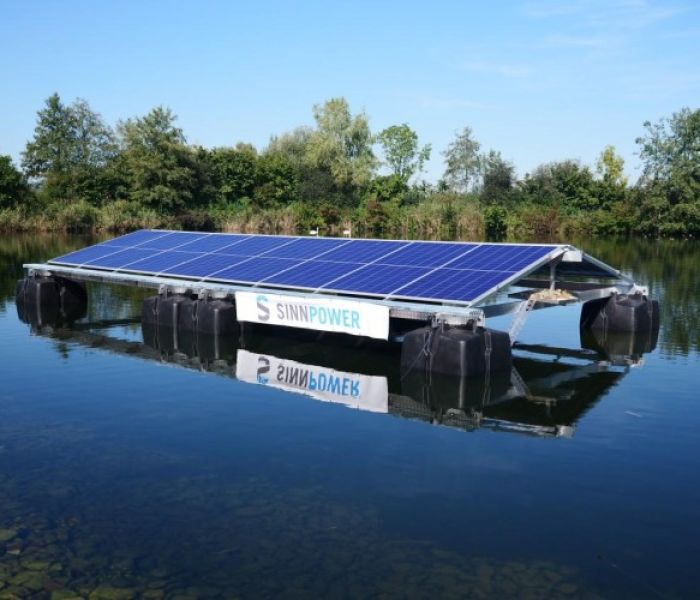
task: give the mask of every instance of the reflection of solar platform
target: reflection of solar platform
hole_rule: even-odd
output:
[[[471,306],[497,291],[565,254],[570,246],[550,245],[369,240],[140,230],[54,259],[48,263],[80,270],[94,270],[167,279],[181,279],[193,283],[216,283],[297,290],[301,292],[323,292],[355,296],[379,297],[385,300],[441,302]]]

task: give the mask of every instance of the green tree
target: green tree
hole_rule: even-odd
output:
[[[443,153],[445,160],[446,167],[443,179],[454,189],[465,192],[476,183],[480,170],[480,143],[473,138],[473,133],[470,127],[465,127],[462,131],[456,135],[454,140]]]
[[[226,205],[238,202],[245,198],[252,199],[257,179],[257,168],[258,156],[255,148],[240,145],[235,148],[215,148],[207,153],[206,160],[209,166],[212,185],[214,189],[214,201],[219,205]]]
[[[254,200],[257,207],[266,208],[293,202],[297,198],[298,172],[294,165],[285,157],[281,155],[269,154],[260,157],[256,166],[256,185],[254,193]]]
[[[115,157],[116,151],[113,132],[89,106],[84,100],[78,99],[70,105],[65,105],[56,93],[46,100],[46,106],[39,111],[33,139],[28,143],[23,154],[22,164],[28,176],[38,181],[42,193],[47,200],[69,202],[80,200],[88,200],[94,203],[100,203],[106,193],[102,172],[108,163]]]
[[[501,206],[494,205],[486,207],[484,214],[484,226],[486,237],[491,240],[498,241],[503,239],[507,233],[507,211]]]
[[[165,213],[179,211],[192,204],[196,196],[198,181],[194,153],[185,145],[185,138],[181,129],[175,126],[176,117],[171,110],[163,107],[156,107],[143,117],[128,120],[119,124],[118,129],[122,151],[120,157],[128,189],[128,196],[132,200]]]
[[[0,155],[0,209],[7,208],[11,208],[23,205],[28,195],[29,190],[23,174],[15,167],[10,156]]]
[[[28,143],[23,154],[22,166],[29,177],[40,179],[51,178],[54,186],[65,185],[71,165],[71,156],[73,152],[73,128],[71,110],[62,103],[58,94],[54,94],[47,99],[45,108],[38,111],[37,122],[34,132],[34,139]]]
[[[604,148],[597,162],[596,169],[598,177],[594,187],[600,208],[607,211],[615,204],[625,201],[627,197],[627,179],[624,174],[624,159],[616,154],[614,146],[609,145]]]
[[[700,201],[700,109],[692,111],[688,108],[684,108],[669,118],[660,120],[657,124],[643,123],[647,134],[635,140],[640,147],[640,156],[644,164],[642,185],[660,188],[666,196],[670,205],[695,203]]]
[[[429,144],[419,148],[417,133],[405,124],[391,126],[378,133],[378,140],[382,147],[386,163],[395,175],[407,182],[415,173],[422,171],[425,162],[430,159],[431,148]]]
[[[298,167],[302,167],[306,162],[308,143],[314,131],[308,127],[299,127],[291,131],[271,138],[269,144],[265,149],[264,154],[277,155],[282,155],[291,163]]]
[[[515,181],[515,169],[512,164],[504,160],[499,152],[491,150],[487,155],[481,157],[480,161],[482,169],[482,184],[480,194],[481,200],[486,203],[490,203],[503,202],[507,200],[513,188]]]
[[[299,127],[290,132],[271,138],[270,142],[265,150],[263,155],[278,156],[282,157],[296,169],[297,174],[296,195],[304,202],[316,205],[337,205],[345,203],[343,192],[338,186],[331,172],[327,166],[321,166],[313,153],[309,152],[309,143],[314,133],[313,129],[306,127]],[[307,222],[306,216],[302,221]]]
[[[307,144],[306,161],[310,166],[326,170],[331,174],[336,188],[349,198],[369,182],[376,167],[376,159],[372,151],[373,138],[366,115],[362,113],[353,116],[345,98],[334,98],[321,105],[315,105],[313,112],[317,127],[310,136]]]
[[[627,184],[627,179],[624,175],[624,160],[621,156],[617,155],[614,146],[608,144],[601,153],[596,165],[596,171],[603,181],[612,185],[625,187]]]
[[[599,198],[595,188],[595,182],[589,168],[574,160],[567,160],[538,166],[532,174],[527,174],[519,185],[523,200],[543,206],[558,206],[568,212],[575,212],[583,210],[592,210],[599,207]]]
[[[379,176],[373,179],[367,188],[365,195],[367,196],[372,195],[380,202],[396,201],[402,203],[409,188],[404,179],[398,175],[390,175],[388,176]]]

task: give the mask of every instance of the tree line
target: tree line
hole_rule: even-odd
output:
[[[700,110],[685,108],[656,123],[645,122],[637,141],[643,174],[633,186],[625,179],[623,159],[608,145],[592,168],[573,159],[544,164],[518,179],[514,165],[495,150],[483,150],[470,127],[464,127],[442,153],[445,175],[434,185],[421,178],[432,151],[405,122],[373,133],[366,114],[352,112],[346,99],[335,98],[313,107],[314,127],[303,127],[272,137],[263,150],[242,142],[230,147],[207,148],[189,144],[172,111],[158,106],[144,116],[120,121],[113,129],[82,99],[67,104],[55,93],[38,112],[34,134],[25,147],[18,168],[9,156],[0,156],[0,227],[6,229],[123,230],[154,226],[288,233],[317,229],[333,235],[349,229],[356,235],[446,238],[472,236],[538,238],[577,234],[689,237],[700,235]]]

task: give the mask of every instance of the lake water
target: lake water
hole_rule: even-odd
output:
[[[42,261],[91,242],[81,237],[4,237],[0,238],[0,598],[162,598],[361,597],[688,598],[700,595],[700,245],[689,242],[618,242],[582,240],[577,245],[631,274],[662,302],[662,326],[655,349],[649,340],[622,340],[605,355],[581,348],[578,305],[533,312],[519,339],[560,349],[549,355],[519,349],[514,365],[531,394],[519,398],[507,381],[466,383],[400,379],[397,354],[384,349],[337,346],[253,332],[234,340],[176,339],[142,330],[138,319],[143,291],[91,286],[88,318],[70,327],[31,326],[18,320],[13,291],[23,262]],[[347,377],[372,391],[343,403],[246,382],[261,356],[289,371],[288,386],[299,386],[293,369]],[[494,319],[491,327],[508,329],[508,320]]]

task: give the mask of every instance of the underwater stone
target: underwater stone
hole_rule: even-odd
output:
[[[135,597],[135,591],[123,588],[118,588],[105,586],[101,586],[92,591],[89,596],[90,600],[129,600]]]
[[[82,600],[82,596],[81,596],[70,590],[53,590],[50,596],[50,600]]]
[[[21,561],[21,567],[30,571],[47,571],[50,566],[49,562],[34,560]]]
[[[7,528],[5,529],[0,529],[0,543],[4,543],[9,541],[15,538],[19,532],[17,529],[11,528]]]
[[[27,592],[25,589],[16,587],[15,586],[11,586],[1,591],[0,592],[0,600],[20,600],[27,597]]]
[[[576,593],[577,591],[577,587],[575,584],[569,583],[564,583],[559,585],[557,589],[562,593],[568,595],[572,595]]]

